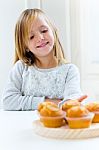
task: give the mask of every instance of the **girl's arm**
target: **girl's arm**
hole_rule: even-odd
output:
[[[25,66],[21,61],[18,61],[13,67],[10,73],[8,83],[4,92],[3,95],[2,99],[3,101],[4,110],[33,110],[37,109],[38,103],[43,102],[45,99],[45,97],[34,97],[31,95],[32,96],[26,95],[28,96],[24,95],[23,94],[21,88],[22,90],[22,80],[23,80],[22,76]]]
[[[80,87],[80,76],[78,68],[73,64],[69,67],[66,79],[66,81],[64,93],[64,98],[62,102],[59,103],[61,104],[68,100],[75,99],[73,100],[77,99],[83,95],[83,94]]]

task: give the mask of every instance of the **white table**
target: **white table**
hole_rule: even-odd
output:
[[[75,140],[69,140],[63,139],[65,140],[54,139],[50,139],[36,135],[34,131],[33,130],[32,121],[38,119],[37,113],[32,111],[0,111],[0,150],[56,150],[54,149],[61,150],[99,150],[99,138],[94,138]]]

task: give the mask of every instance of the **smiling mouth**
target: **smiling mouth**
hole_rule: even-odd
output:
[[[37,46],[37,48],[40,48],[44,47],[48,44],[50,43],[48,42],[44,43],[40,44],[42,45]]]

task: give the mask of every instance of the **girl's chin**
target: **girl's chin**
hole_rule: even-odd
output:
[[[42,50],[40,51],[39,51],[37,55],[40,56],[46,56],[50,54],[52,50],[47,51],[49,50]]]
[[[47,57],[49,55],[47,54],[42,54],[40,55],[40,54],[36,56],[38,57]]]

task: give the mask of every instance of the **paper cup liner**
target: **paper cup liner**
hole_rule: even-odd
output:
[[[94,113],[89,113],[88,116],[80,117],[71,117],[73,118],[69,117],[66,117],[66,119],[70,128],[75,128],[73,129],[82,128],[86,128],[90,127],[91,124],[94,116]]]

